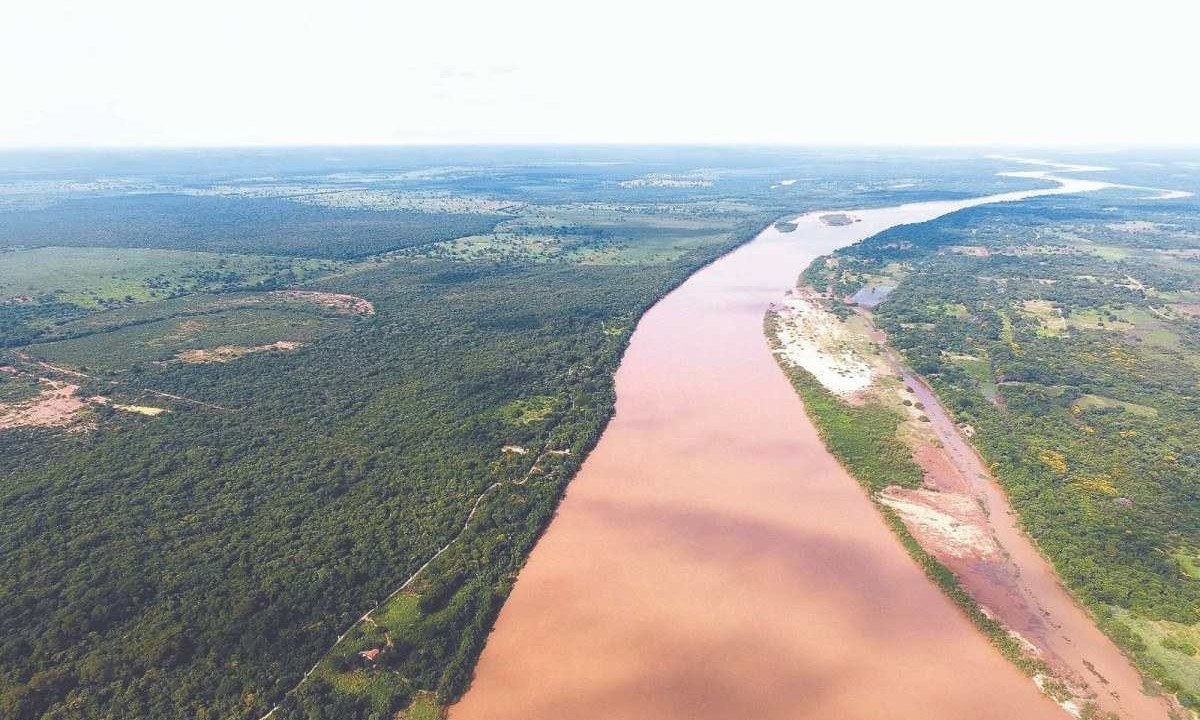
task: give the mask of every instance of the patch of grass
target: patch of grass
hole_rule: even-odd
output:
[[[1169,690],[1179,695],[1181,700],[1194,707],[1200,697],[1200,655],[1196,652],[1200,644],[1200,625],[1189,625],[1167,621],[1149,619],[1124,609],[1113,607],[1111,611],[1114,619],[1127,628],[1140,642],[1132,643],[1140,666]]]
[[[528,426],[540,423],[553,413],[558,406],[559,402],[555,396],[541,395],[513,401],[501,408],[500,415],[505,422],[516,425]]]
[[[997,312],[1001,322],[1001,329],[1000,336],[1002,341],[1007,344],[1014,355],[1019,356],[1023,354],[1023,350],[1017,341],[1013,321],[1006,310],[1001,310]]]
[[[1190,578],[1200,579],[1200,554],[1190,549],[1182,548],[1175,551],[1172,555],[1178,563],[1181,571]]]
[[[1067,321],[1062,315],[1061,310],[1051,302],[1043,299],[1032,299],[1024,301],[1021,305],[1021,311],[1038,321],[1037,335],[1045,337],[1057,337],[1067,330]]]
[[[1094,394],[1084,394],[1073,405],[1083,411],[1091,409],[1120,409],[1140,417],[1154,417],[1158,416],[1158,410],[1152,407]]]
[[[690,252],[732,240],[736,229],[727,222],[716,219],[699,221],[686,215],[686,208],[679,208],[680,217],[673,214],[643,214],[631,220],[625,209],[598,207],[588,209],[567,207],[504,222],[493,232],[439,242],[402,252],[401,256],[449,259],[462,262],[566,263],[591,266],[660,265],[678,261]]]
[[[981,394],[990,401],[994,401],[998,394],[998,387],[993,376],[991,363],[988,358],[962,354],[948,356],[955,364],[959,366],[978,384]]]
[[[73,247],[44,247],[6,252],[0,265],[0,300],[25,299],[40,302],[63,302],[94,310],[125,304],[162,299],[185,293],[223,290],[277,281],[296,282],[311,278],[336,266],[332,261],[282,258],[258,255],[225,254],[171,250]]]
[[[211,348],[224,345],[259,346],[286,339],[308,344],[335,329],[346,320],[295,307],[263,305],[224,310],[209,315],[164,319],[70,339],[31,345],[26,350],[30,355],[43,358],[52,363],[84,368],[103,373],[123,372],[145,363],[174,361],[176,354],[190,349]]]
[[[1114,261],[1123,260],[1131,256],[1132,252],[1127,248],[1115,246],[1091,244],[1075,245],[1078,250],[1091,254],[1106,260]]]
[[[961,303],[944,303],[941,307],[942,312],[947,315],[964,321],[970,317],[969,311],[966,305]]]
[[[413,593],[402,593],[395,596],[372,614],[373,619],[380,625],[393,629],[405,628],[413,626],[420,619],[419,596]]]
[[[444,710],[437,700],[435,693],[427,692],[419,692],[415,696],[411,704],[404,712],[405,720],[441,720],[445,717]]]

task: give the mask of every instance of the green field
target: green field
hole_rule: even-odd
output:
[[[97,309],[122,304],[162,299],[192,292],[209,292],[279,282],[288,284],[313,278],[337,267],[333,261],[168,250],[61,247],[41,247],[0,253],[0,301],[55,302],[75,304],[88,309]]]

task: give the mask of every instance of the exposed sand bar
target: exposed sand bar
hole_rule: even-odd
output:
[[[833,719],[1000,720],[1067,717],[1033,683],[999,655],[905,554],[864,493],[825,450],[792,387],[781,373],[763,335],[763,312],[795,284],[797,275],[813,258],[897,224],[919,222],[971,205],[1104,187],[1104,183],[1070,179],[1057,189],[848,212],[862,221],[832,226],[818,220],[827,210],[799,217],[797,231],[785,234],[770,226],[751,242],[693,276],[644,315],[616,376],[617,413],[567,492],[556,516],[522,572],[480,659],[473,687],[449,715],[453,720]]]

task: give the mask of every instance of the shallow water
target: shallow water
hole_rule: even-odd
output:
[[[922,221],[970,205],[1103,185],[1067,179],[1059,190],[1008,194],[967,201],[922,203],[850,213],[862,220],[845,226],[824,225],[816,212],[799,218],[797,231],[784,234],[770,227],[750,243],[697,273],[643,316],[616,376],[617,411],[521,574],[480,659],[473,687],[450,712],[452,720],[718,719],[873,718],[1034,720],[1067,716],[999,655],[910,559],[862,491],[824,448],[793,389],[776,364],[763,333],[763,313],[788,290],[811,259],[894,225]]]

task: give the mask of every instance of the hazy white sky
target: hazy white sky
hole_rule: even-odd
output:
[[[612,0],[594,3],[514,0],[485,2],[224,1],[12,1],[0,6],[0,145],[198,145],[483,142],[624,142],[852,144],[1059,144],[1200,143],[1199,3],[1194,0],[962,0],[669,2]]]

